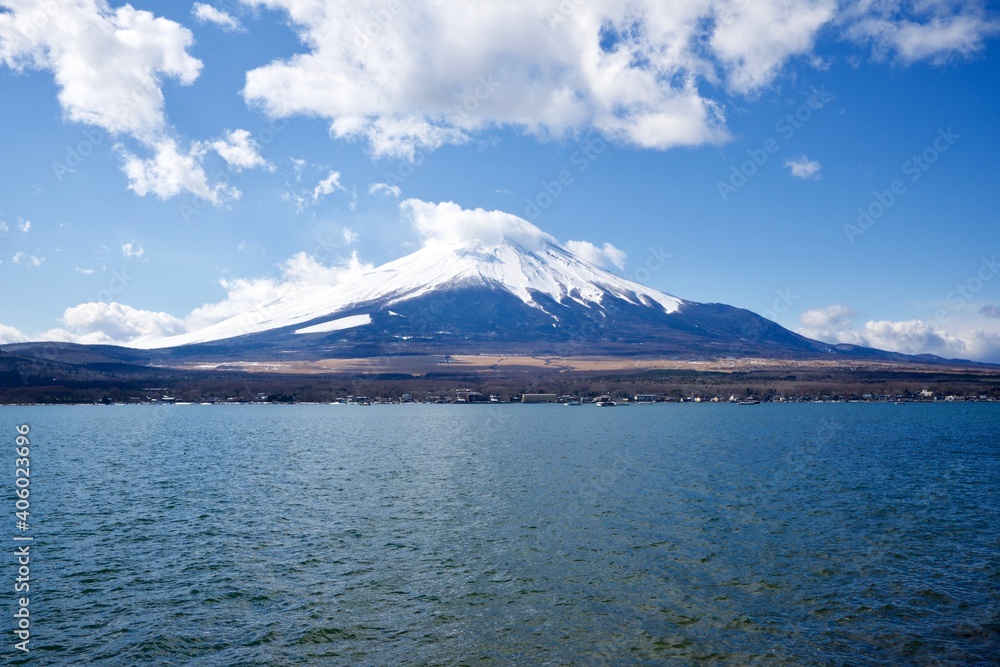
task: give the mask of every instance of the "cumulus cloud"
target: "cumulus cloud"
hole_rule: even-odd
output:
[[[784,162],[784,166],[790,169],[791,176],[805,180],[819,180],[821,177],[819,173],[822,165],[819,162],[810,160],[805,154],[800,157],[795,159],[789,159]]]
[[[438,0],[337,2],[316,0],[241,0],[244,5],[284,12],[303,46],[301,52],[246,72],[243,99],[274,117],[302,115],[326,119],[332,138],[365,141],[373,155],[416,159],[419,152],[467,142],[490,129],[508,127],[544,140],[595,131],[620,144],[660,150],[728,140],[724,105],[732,95],[752,96],[773,83],[791,60],[823,66],[813,47],[821,31],[871,47],[877,57],[892,57],[905,64],[923,60],[934,62],[981,53],[986,39],[1000,31],[995,11],[979,0],[896,0],[892,2],[819,0],[692,0],[677,3],[553,0],[494,3],[443,3]],[[65,118],[103,130],[120,142],[130,138],[142,147],[120,152],[131,189],[142,196],[172,197],[186,191],[218,205],[239,192],[210,180],[203,169],[204,145],[177,138],[165,114],[164,84],[191,85],[201,73],[202,62],[190,54],[194,35],[181,24],[126,4],[115,8],[106,0],[7,0],[0,16],[0,66],[52,71]],[[210,143],[236,169],[264,166],[256,148],[231,136]],[[199,1],[192,6],[193,19],[231,30],[242,29],[235,15]]]
[[[18,227],[21,232],[25,234],[29,232],[31,228],[32,224],[29,220],[19,219]],[[3,230],[6,231],[6,228]]]
[[[233,16],[227,12],[205,3],[195,2],[192,8],[192,15],[198,22],[215,24],[225,30],[232,31],[241,31],[242,27],[239,21]]]
[[[240,198],[240,191],[222,183],[211,184],[203,166],[205,147],[197,143],[189,150],[183,150],[175,140],[167,138],[157,142],[153,147],[154,157],[144,159],[133,154],[119,144],[118,148],[124,159],[123,169],[128,179],[130,189],[140,196],[152,194],[164,200],[178,195],[186,191],[214,204],[219,204],[227,200]]]
[[[401,189],[396,185],[391,185],[387,183],[373,183],[369,186],[368,193],[371,195],[380,194],[391,197],[397,198],[401,196]]]
[[[183,84],[191,84],[200,73],[202,63],[186,52],[194,41],[190,31],[177,23],[127,5],[114,9],[103,0],[66,0],[57,4],[36,0],[3,3],[9,8],[0,17],[0,62],[16,70],[28,68],[51,70],[59,88],[59,100],[69,120],[96,126],[114,134],[120,133],[149,138],[157,136],[166,126],[161,82],[165,78],[174,79]]]
[[[223,138],[214,140],[209,144],[227,163],[230,167],[237,171],[259,167],[269,167],[268,162],[260,155],[260,146],[251,136],[249,131],[241,129],[231,131],[227,131]]]
[[[593,264],[608,268],[613,266],[619,269],[624,269],[626,253],[610,243],[604,243],[603,247],[599,247],[588,241],[571,241],[566,242],[565,247],[572,253]]]
[[[350,228],[345,227],[342,231],[342,235],[344,240],[346,244],[353,244],[361,237]]]
[[[76,331],[76,340],[80,340],[80,335],[93,338],[103,336],[105,341],[124,341],[147,335],[163,336],[175,334],[183,330],[183,321],[166,313],[136,309],[129,306],[117,303],[91,302],[66,309],[61,320],[67,326]]]
[[[324,197],[336,191],[345,191],[345,188],[341,185],[340,180],[341,175],[339,171],[332,171],[329,175],[317,184],[312,193],[313,201],[317,202]]]
[[[218,282],[225,291],[225,295],[221,300],[203,304],[182,318],[163,312],[138,309],[120,303],[88,302],[66,309],[60,321],[65,326],[44,332],[33,339],[94,344],[126,344],[141,338],[158,338],[197,330],[246,312],[304,287],[334,284],[373,268],[370,264],[361,261],[356,252],[329,266],[308,253],[300,252],[290,257],[279,265],[280,276],[276,278],[249,278],[223,279]],[[7,336],[13,343],[20,332],[4,329],[0,324],[0,342]]]
[[[287,259],[279,265],[281,278],[233,279],[223,279],[218,282],[226,291],[226,296],[221,301],[205,304],[194,310],[184,319],[183,331],[194,331],[246,312],[304,287],[335,284],[373,268],[371,264],[361,261],[356,251],[335,265],[327,265],[305,252],[300,252]]]
[[[790,57],[810,52],[819,29],[834,17],[837,5],[834,0],[822,0],[783,2],[734,0],[720,3],[716,7],[723,20],[717,20],[709,41],[732,90],[743,93],[752,92],[770,83],[781,67]]]
[[[0,324],[0,344],[4,344],[24,342],[29,340],[27,336],[26,336],[17,329],[13,327],[2,324]]]
[[[16,70],[35,69],[53,72],[60,104],[66,119],[95,127],[121,140],[132,138],[141,146],[142,157],[120,146],[119,151],[130,189],[140,196],[151,194],[165,199],[187,191],[216,204],[233,195],[235,191],[219,184],[211,184],[202,166],[204,150],[196,144],[191,149],[183,150],[172,136],[164,107],[163,84],[168,80],[190,86],[199,76],[203,64],[187,52],[193,44],[192,32],[178,23],[128,5],[113,8],[104,0],[64,0],[56,4],[45,0],[20,0],[3,3],[6,11],[0,14],[0,64]]]
[[[932,354],[948,358],[958,358],[994,362],[1000,361],[1000,332],[960,326],[948,329],[919,320],[893,321],[889,320],[858,322],[858,313],[851,308],[841,305],[832,305],[827,307],[808,310],[799,317],[802,325],[796,332],[808,337],[832,343],[842,343],[864,346],[910,354]]]
[[[537,248],[541,242],[557,243],[554,238],[526,220],[505,212],[496,210],[489,211],[479,208],[468,210],[453,202],[430,203],[416,199],[408,199],[401,202],[400,207],[403,217],[419,235],[425,245],[433,243],[473,243],[498,244],[508,237],[530,249]]]
[[[751,96],[772,83],[791,59],[817,64],[814,46],[820,30],[835,30],[839,36],[899,53],[906,62],[948,54],[976,52],[996,24],[976,2],[931,3],[922,1],[840,3],[835,0],[695,0],[679,3],[637,0],[626,3],[563,1],[456,4],[425,0],[387,5],[379,0],[342,3],[295,0],[245,0],[250,4],[285,11],[305,48],[295,56],[274,61],[247,73],[244,98],[277,118],[300,114],[328,119],[331,137],[365,140],[373,154],[407,157],[448,144],[463,144],[478,132],[505,125],[544,139],[593,130],[622,144],[657,149],[722,142],[728,138],[723,107],[725,92]]]
[[[612,244],[606,243],[601,247],[587,241],[570,241],[562,245],[553,237],[530,222],[512,214],[497,210],[488,211],[482,208],[466,209],[453,202],[433,203],[411,198],[401,202],[400,207],[403,219],[417,232],[423,245],[438,243],[472,245],[480,243],[488,245],[498,244],[505,239],[513,240],[530,251],[539,249],[543,243],[561,245],[574,254],[598,266],[624,268],[626,253]]]

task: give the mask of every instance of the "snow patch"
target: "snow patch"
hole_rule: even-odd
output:
[[[308,327],[296,330],[294,334],[306,334],[330,332],[348,329],[366,325],[371,323],[373,318],[368,314],[345,317],[333,320]]]

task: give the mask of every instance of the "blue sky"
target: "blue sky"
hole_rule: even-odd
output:
[[[998,233],[998,13],[976,2],[725,1],[512,3],[504,7],[390,0],[346,3],[294,0],[127,4],[89,0],[0,0],[0,285],[0,342],[47,339],[124,343],[145,335],[183,332],[211,324],[304,284],[333,281],[416,250],[423,240],[399,207],[407,199],[504,211],[526,219],[606,268],[685,299],[745,306],[799,332],[826,340],[1000,362],[1000,237]]]

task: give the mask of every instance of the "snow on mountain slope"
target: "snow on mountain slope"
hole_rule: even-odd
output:
[[[574,301],[585,307],[600,307],[603,299],[609,295],[637,305],[643,305],[668,313],[677,311],[682,300],[615,275],[583,260],[561,247],[543,239],[531,244],[531,250],[508,236],[498,243],[436,241],[411,254],[335,285],[306,287],[248,312],[197,331],[169,337],[139,339],[130,343],[131,348],[152,349],[214,341],[296,325],[328,316],[328,320],[339,320],[346,312],[370,306],[376,310],[439,290],[473,286],[506,290],[530,306],[544,310],[534,299],[533,293],[544,294],[558,302]],[[322,331],[321,321],[308,328]]]

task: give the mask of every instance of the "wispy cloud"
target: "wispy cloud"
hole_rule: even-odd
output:
[[[624,269],[627,254],[610,243],[604,243],[601,248],[588,241],[570,241],[566,242],[565,246],[569,251],[587,261],[599,266],[608,267],[614,266],[620,269]]]
[[[145,252],[143,247],[142,247],[133,241],[129,241],[121,245],[122,255],[127,258],[141,258]]]
[[[317,202],[326,196],[338,191],[346,191],[340,182],[341,174],[339,171],[332,171],[329,175],[318,183],[314,189],[312,195],[313,201]]]
[[[201,23],[209,23],[214,24],[228,31],[240,31],[243,29],[239,21],[233,16],[227,12],[205,3],[195,2],[192,8],[192,14],[197,21]]]
[[[401,189],[396,185],[391,185],[387,183],[371,183],[367,192],[371,195],[380,194],[391,197],[398,198],[401,194]]]
[[[44,262],[44,258],[40,258],[34,255],[29,255],[22,251],[18,251],[13,255],[12,260],[14,264],[16,264],[31,267],[39,267]]]

